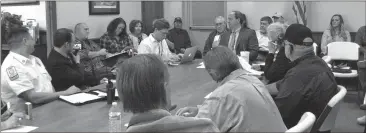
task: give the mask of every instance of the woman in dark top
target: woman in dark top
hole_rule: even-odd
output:
[[[270,25],[269,25],[267,29],[270,41],[268,45],[269,53],[266,58],[265,62],[264,73],[265,78],[269,81],[268,84],[281,80],[289,69],[291,68],[291,62],[285,55],[285,51],[283,43],[283,37],[285,33],[286,30],[285,25],[278,23],[274,23]]]
[[[133,43],[126,31],[126,23],[121,17],[115,19],[110,22],[107,28],[107,32],[103,35],[102,35],[100,39],[100,43],[101,47],[106,49],[108,53],[114,54],[117,53],[128,50],[133,48]]]

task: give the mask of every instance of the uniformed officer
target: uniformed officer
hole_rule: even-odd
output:
[[[6,103],[10,103],[10,108],[9,108],[11,112],[25,112],[25,103],[26,101],[30,102],[34,104],[38,104],[50,102],[57,99],[61,95],[68,95],[73,94],[80,91],[77,87],[73,86],[64,91],[59,92],[55,92],[51,82],[51,78],[40,59],[34,56],[30,55],[34,50],[35,42],[28,32],[28,29],[24,28],[19,28],[13,30],[9,43],[12,47],[9,53],[5,59],[1,67],[1,97]]]

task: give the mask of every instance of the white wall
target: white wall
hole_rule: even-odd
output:
[[[329,25],[331,17],[335,14],[341,14],[345,22],[345,26],[349,32],[357,32],[358,28],[365,25],[366,23],[366,5],[365,1],[361,2],[315,2],[315,1],[311,3],[311,9],[310,13],[311,15],[311,19],[309,19],[309,28],[310,26],[313,31],[324,31]]]
[[[16,6],[2,6],[1,9],[2,11],[9,12],[12,14],[22,15],[22,21],[24,21],[27,19],[36,19],[36,20],[39,24],[40,29],[46,29],[46,10],[45,1],[40,1],[40,5],[34,5]]]
[[[90,30],[89,38],[98,38],[105,33],[108,25],[110,21],[114,19],[114,18],[121,17],[126,21],[127,30],[129,33],[128,26],[131,20],[136,19],[141,20],[141,1],[134,2],[120,1],[120,14],[118,15],[89,15],[89,10],[88,1],[82,2],[66,2],[58,1],[56,2],[57,10],[57,28],[69,28],[73,30],[75,25],[80,22],[84,22],[89,26]]]
[[[173,22],[175,17],[182,17],[182,13],[183,9],[182,4],[183,4],[182,1],[164,1],[164,18],[168,20],[167,21],[171,24],[171,27],[173,27]]]

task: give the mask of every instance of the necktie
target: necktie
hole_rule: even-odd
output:
[[[235,51],[235,45],[236,41],[235,43],[236,36],[236,32],[232,32],[231,41],[231,42],[230,46],[231,50]]]

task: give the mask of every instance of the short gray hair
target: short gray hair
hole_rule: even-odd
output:
[[[284,24],[277,22],[275,23],[270,24],[267,28],[267,32],[272,31],[276,32],[277,33],[279,34],[277,35],[283,36],[284,36],[284,35],[286,31],[286,26]]]
[[[215,21],[219,19],[219,20],[223,20],[225,22],[226,21],[224,17],[222,16],[217,16],[216,18],[215,16]]]

